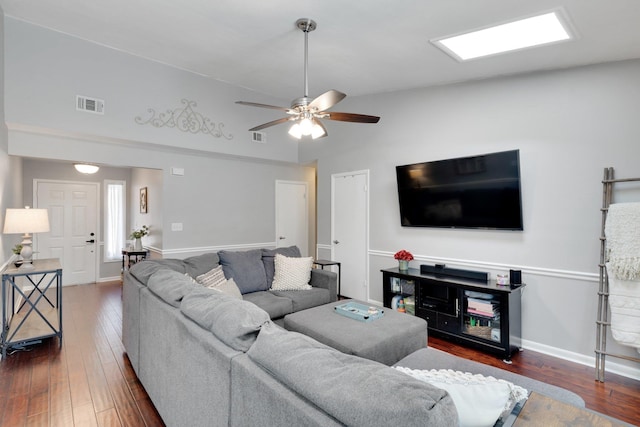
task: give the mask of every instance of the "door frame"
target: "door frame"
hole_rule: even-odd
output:
[[[364,175],[366,188],[365,195],[365,238],[364,247],[366,294],[367,301],[370,301],[370,271],[369,252],[370,230],[370,171],[366,168],[365,170],[361,170],[331,174],[331,235],[330,239],[331,251],[331,259],[335,259],[335,244],[333,243],[335,239],[335,183],[337,178],[348,176],[360,175]]]
[[[278,248],[278,239],[280,234],[280,230],[278,228],[279,220],[278,222],[279,214],[278,208],[279,186],[280,184],[299,185],[304,185],[305,195],[304,218],[306,226],[305,229],[307,240],[307,247],[302,251],[305,253],[309,253],[309,243],[311,239],[309,239],[310,234],[309,231],[309,187],[308,182],[304,181],[285,180],[281,180],[277,179],[275,182],[275,241],[275,247]]]
[[[96,221],[95,225],[96,235],[96,247],[94,274],[93,282],[97,282],[99,277],[100,265],[100,260],[101,258],[99,254],[103,248],[102,233],[100,227],[101,213],[101,183],[92,181],[83,181],[61,180],[38,178],[33,178],[33,190],[32,201],[34,208],[38,208],[38,184],[41,183],[67,184],[74,185],[86,185],[95,186],[96,190]],[[37,239],[37,234],[33,236]]]

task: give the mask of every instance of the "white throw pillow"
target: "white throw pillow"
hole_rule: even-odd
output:
[[[221,265],[199,276],[194,281],[208,288],[216,290],[239,299],[243,299],[241,292],[233,279],[234,278],[226,279]],[[186,272],[186,276],[190,277]]]
[[[228,295],[240,299],[244,299],[239,288],[232,277],[220,285],[215,287],[208,287],[211,289],[217,290]]]
[[[528,394],[527,390],[510,382],[492,377],[450,370],[415,370],[403,367],[395,367],[396,369],[422,381],[429,383],[448,392],[455,404],[459,417],[460,427],[476,427],[493,426],[503,413],[509,410],[519,401],[527,398]]]
[[[227,279],[226,278],[223,271],[222,265],[218,265],[218,266],[207,272],[203,274],[196,277],[196,281],[206,287],[216,287],[221,285],[225,283]]]
[[[313,257],[287,257],[280,254],[275,254],[275,269],[274,278],[272,283],[271,290],[301,290],[312,289],[309,284],[311,273],[311,268],[313,264]]]

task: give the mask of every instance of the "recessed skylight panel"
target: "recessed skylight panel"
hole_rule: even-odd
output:
[[[434,40],[433,43],[457,59],[462,61],[548,44],[573,39],[569,30],[556,11],[471,32],[451,37]]]

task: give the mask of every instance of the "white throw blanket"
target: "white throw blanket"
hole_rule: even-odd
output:
[[[609,286],[609,304],[611,311],[611,330],[613,338],[621,344],[634,347],[640,352],[640,281],[621,280],[615,277],[615,274],[608,274]],[[607,271],[610,269],[610,264],[606,263]]]
[[[606,269],[611,277],[612,273],[617,278],[623,280],[631,280],[640,279],[640,203],[622,203],[618,204],[611,204],[609,207],[605,227],[605,232],[607,247],[607,260],[611,266]]]
[[[609,284],[609,304],[611,311],[611,330],[613,338],[621,344],[637,348],[640,353],[640,203],[621,203],[610,205],[605,226],[605,234],[607,241],[607,262],[606,266]]]

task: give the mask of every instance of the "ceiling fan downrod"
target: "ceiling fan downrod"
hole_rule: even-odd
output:
[[[308,33],[315,30],[317,26],[316,22],[308,18],[301,18],[296,21],[296,26],[304,32],[304,99],[308,99]]]

